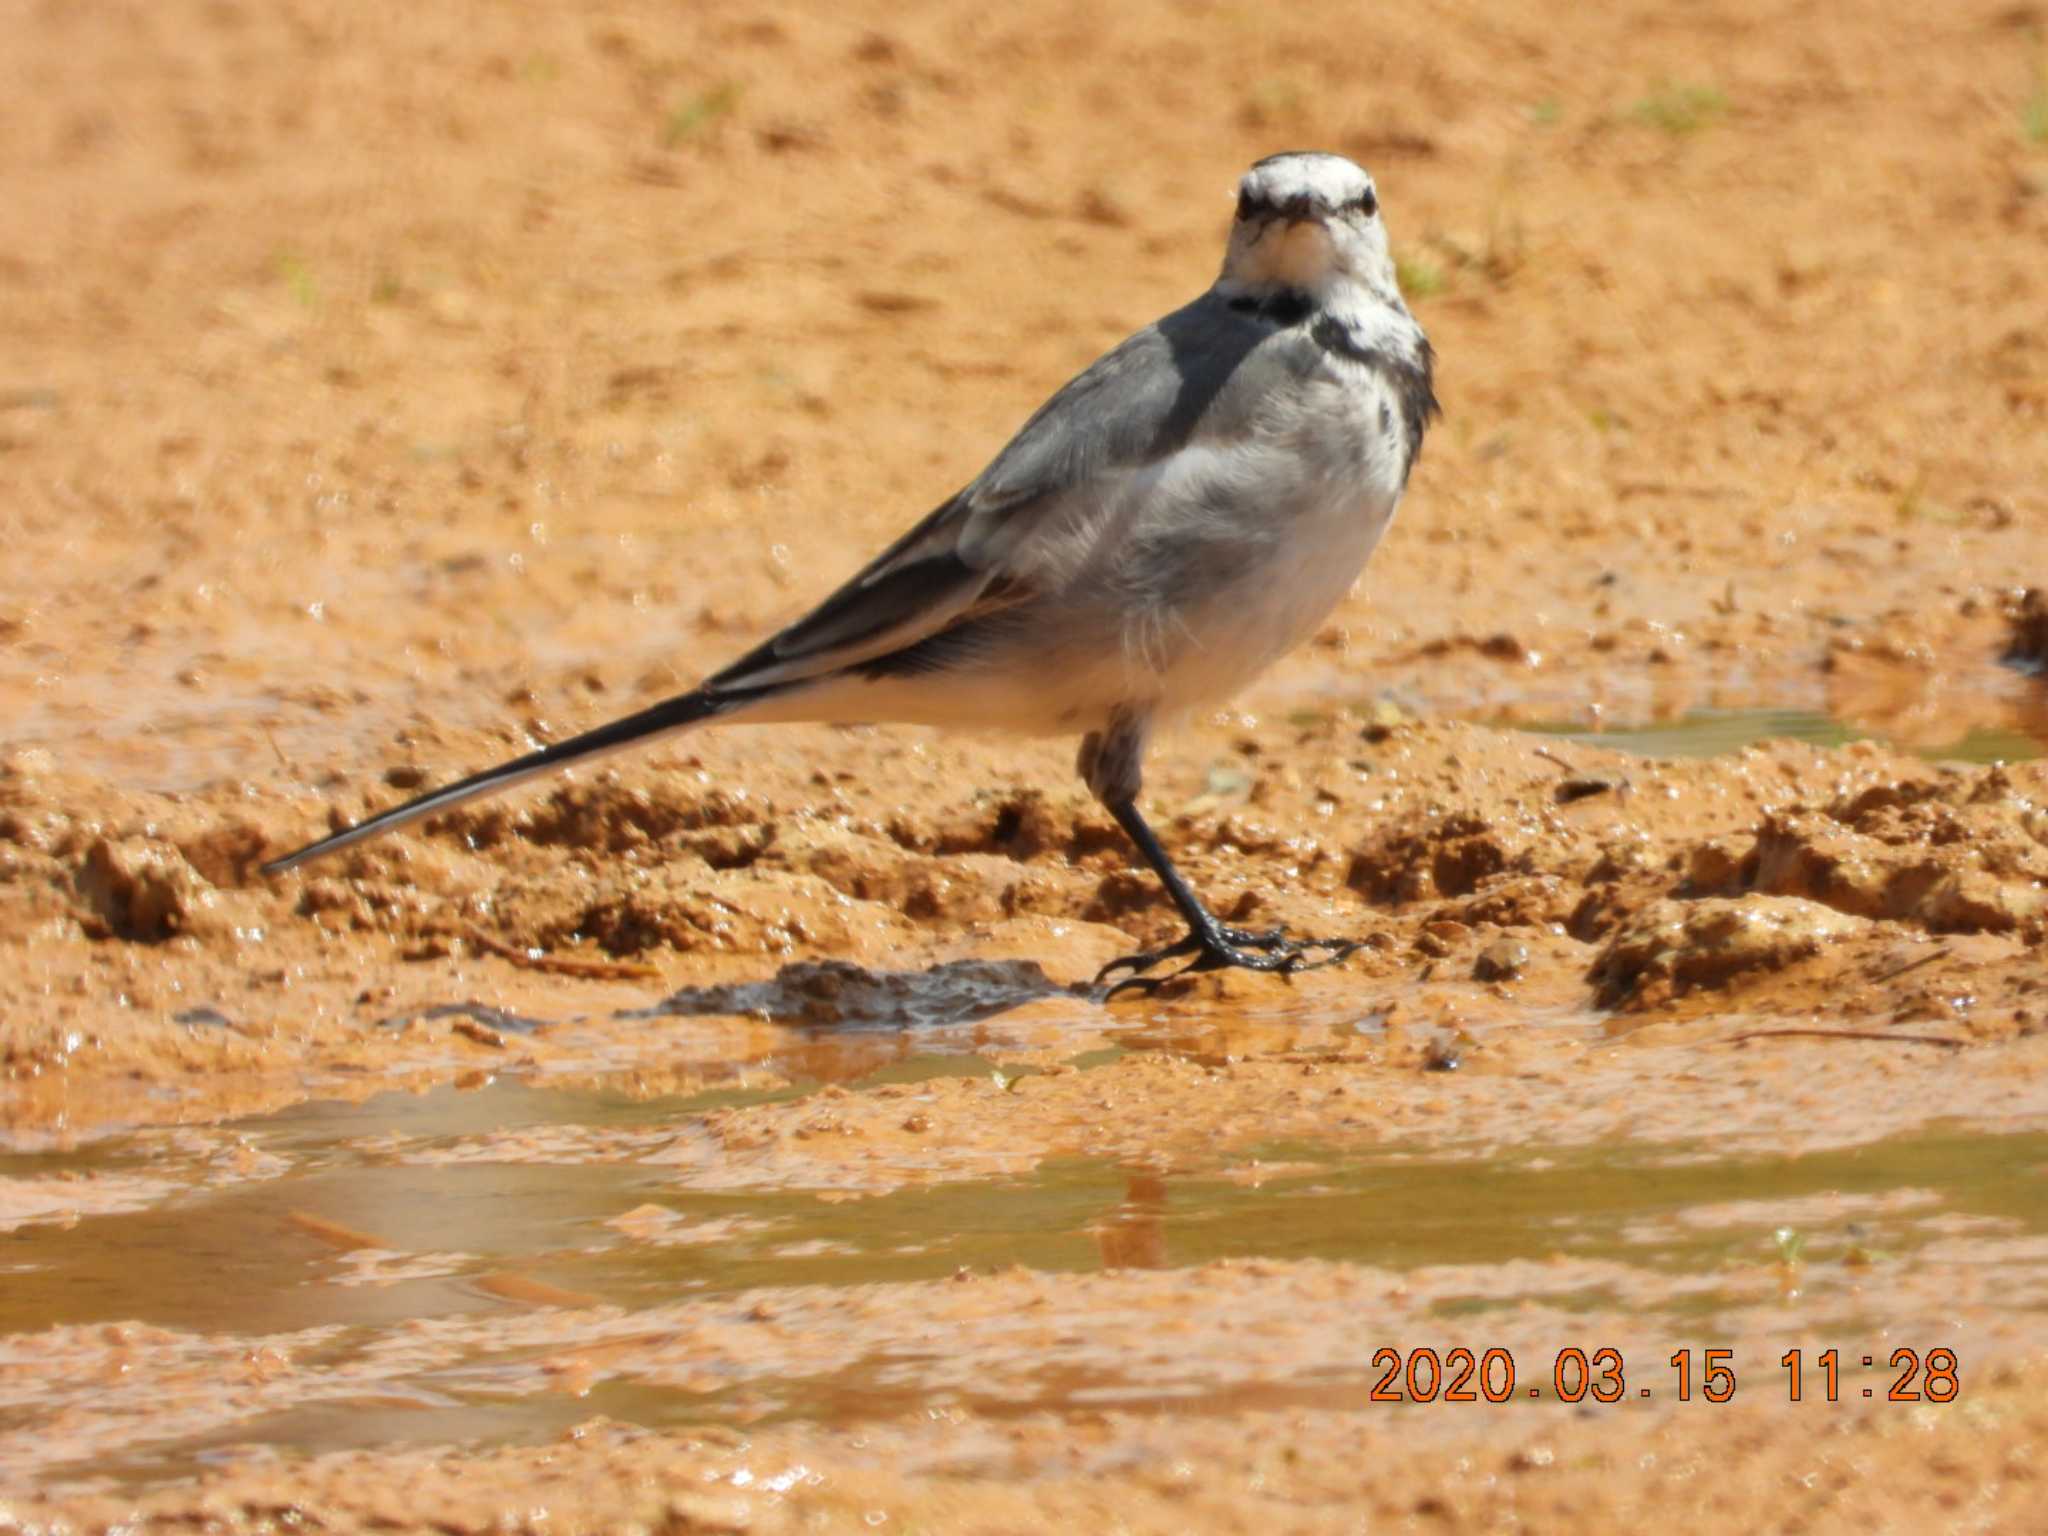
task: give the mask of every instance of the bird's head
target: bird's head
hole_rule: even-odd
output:
[[[1254,164],[1240,181],[1236,214],[1222,270],[1224,281],[1253,290],[1292,289],[1324,302],[1356,284],[1398,304],[1399,293],[1374,181],[1366,171],[1343,156],[1319,152],[1290,152],[1267,157]]]

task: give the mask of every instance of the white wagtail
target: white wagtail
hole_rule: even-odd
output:
[[[1171,947],[1113,962],[1097,979],[1128,968],[1127,986],[1167,958],[1192,957],[1190,967],[1290,971],[1343,958],[1356,944],[1234,929],[1217,921],[1176,869],[1136,807],[1144,751],[1155,720],[1226,699],[1313,632],[1356,579],[1390,521],[1435,412],[1432,348],[1401,298],[1373,179],[1352,161],[1327,153],[1284,153],[1259,161],[1243,176],[1221,276],[1202,296],[1132,336],[1054,394],[972,483],[926,516],[818,607],[691,691],[424,795],[265,865],[273,874],[569,764],[711,721],[901,722],[1082,735],[1077,770],[1161,880],[1191,931]]]

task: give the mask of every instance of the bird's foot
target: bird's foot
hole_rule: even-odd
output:
[[[1361,947],[1362,941],[1297,938],[1278,928],[1258,932],[1219,924],[1195,929],[1177,943],[1157,950],[1119,958],[1106,964],[1094,979],[1098,986],[1120,970],[1132,973],[1110,987],[1104,998],[1105,1002],[1128,990],[1151,994],[1176,977],[1197,972],[1233,968],[1288,974],[1337,964]],[[1164,962],[1192,955],[1191,963],[1160,978],[1143,974]]]

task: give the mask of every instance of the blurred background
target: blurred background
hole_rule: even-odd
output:
[[[0,0],[0,1120],[15,1227],[0,1473],[187,1436],[183,1448],[549,1432],[587,1414],[780,1434],[747,1395],[698,1406],[763,1338],[793,1381],[872,1355],[883,1398],[827,1398],[818,1415],[912,1412],[943,1511],[960,1468],[1093,1469],[1159,1503],[1158,1529],[1252,1529],[1237,1503],[1430,1517],[1642,1530],[1637,1487],[1756,1530],[1842,1492],[1952,1511],[2028,1500],[2047,1395],[1980,1359],[2037,1360],[2042,1092],[2042,765],[1960,775],[1884,749],[1736,751],[1761,735],[1876,736],[1930,757],[2028,758],[2047,742],[2048,495],[2048,11],[2045,0],[1729,0],[1565,6],[1528,0],[654,3]],[[271,882],[255,866],[345,816],[680,690],[804,608],[976,471],[1066,377],[1212,281],[1244,167],[1285,148],[1336,149],[1372,170],[1445,407],[1374,565],[1310,646],[1152,754],[1147,809],[1219,914],[1368,940],[1344,969],[1100,1006],[1085,978],[1175,917],[1072,775],[1073,747],[804,728],[708,732]],[[1373,1341],[1641,1347],[1640,1366],[1751,1331],[1744,1404],[1776,1397],[1780,1351],[1834,1342],[1813,1318],[1859,1318],[1860,1342],[1961,1348],[1969,1416],[1748,1418],[1573,1421],[1358,1416]],[[1066,1392],[1072,1340],[1173,1385],[1106,1439],[1101,1393],[1033,1443],[963,1429],[904,1382]],[[677,1396],[578,1395],[646,1352],[593,1303],[649,1299],[561,1259],[614,1247],[671,1285],[788,1286],[766,1309],[666,1313]],[[432,1082],[443,1092],[263,1124],[195,1122]],[[337,1494],[425,1521],[415,1482],[341,1466]],[[609,1499],[654,1487],[652,1438],[582,1474]],[[378,1368],[288,1331],[355,1323],[401,1341]],[[1709,763],[1658,764],[1458,721],[1569,732]],[[190,1127],[96,1163],[69,1140],[175,1120]],[[409,1308],[481,1319],[422,1367]],[[1098,1529],[1109,1503],[1084,1487],[1069,1518],[1010,1518],[1004,1529]],[[248,1519],[299,1517],[291,1464]],[[682,1513],[587,1520],[587,1529],[710,1527]],[[836,1200],[901,1188],[897,1224]],[[845,1465],[837,1437],[797,1444],[805,1468]],[[478,1418],[406,1418],[429,1390]],[[495,1491],[450,1508],[548,1509]],[[1321,1405],[1280,1430],[1262,1404]]]

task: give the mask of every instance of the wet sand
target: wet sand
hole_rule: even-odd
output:
[[[1696,1526],[1723,1530],[2038,1525],[2048,993],[2048,345],[2040,324],[2048,203],[2041,18],[2007,6],[1551,14],[1511,0],[1485,6],[1004,16],[947,6],[519,12],[456,3],[373,20],[297,5],[24,9],[1,67],[10,218],[0,233],[0,947],[0,1529],[1274,1529]],[[346,818],[679,690],[805,606],[978,467],[1051,387],[1213,275],[1235,174],[1257,154],[1312,144],[1372,168],[1447,407],[1373,568],[1316,639],[1228,710],[1179,724],[1148,765],[1147,809],[1193,881],[1231,921],[1364,939],[1343,967],[1293,978],[1205,975],[1106,1003],[1087,982],[1108,958],[1176,936],[1174,912],[1072,775],[1072,744],[798,727],[708,730],[268,881],[255,866]],[[1377,1352],[1467,1349],[1517,1369],[1505,1401],[1376,1402]],[[1558,1402],[1571,1348],[1626,1359],[1620,1399]],[[1676,1399],[1709,1347],[1735,1351],[1734,1400]]]

